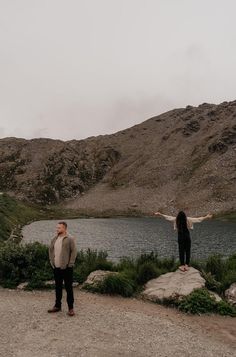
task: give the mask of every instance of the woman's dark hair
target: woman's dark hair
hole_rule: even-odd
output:
[[[176,224],[178,231],[183,231],[188,229],[187,224],[187,219],[186,215],[184,211],[179,211],[179,212],[176,218]]]

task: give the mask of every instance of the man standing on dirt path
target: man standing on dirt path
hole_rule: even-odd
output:
[[[77,254],[77,250],[76,243],[74,237],[70,236],[67,231],[67,223],[63,221],[58,223],[56,230],[57,234],[51,241],[49,248],[49,257],[51,265],[53,269],[54,276],[55,282],[55,291],[56,299],[53,308],[48,310],[49,313],[52,313],[61,311],[61,305],[63,286],[63,281],[64,279],[65,288],[67,293],[68,315],[71,316],[75,315],[73,304],[74,306],[73,283],[73,269],[75,262]]]

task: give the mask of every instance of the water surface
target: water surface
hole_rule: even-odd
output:
[[[157,252],[162,257],[178,256],[177,233],[173,229],[173,223],[167,221],[159,218],[151,217],[143,217],[141,218],[99,218],[67,219],[68,231],[76,237],[78,249],[85,249],[90,248],[100,250],[106,250],[108,253],[108,258],[114,261],[118,261],[122,256],[131,256],[136,257],[143,253],[147,253],[153,251]],[[192,258],[205,259],[211,254],[220,253],[226,256],[236,253],[236,223],[211,220],[194,224],[194,230],[190,230],[192,241]],[[24,241],[29,242],[39,241],[48,245],[54,234],[56,225],[58,221],[53,220],[34,222],[24,227],[23,232]]]

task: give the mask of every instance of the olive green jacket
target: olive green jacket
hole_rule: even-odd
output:
[[[74,266],[77,254],[77,250],[75,238],[67,234],[63,239],[62,241],[61,256],[60,254],[61,269],[64,269],[68,267],[72,267]],[[55,268],[54,259],[55,254],[54,253],[54,244],[57,238],[57,236],[56,236],[51,240],[49,248],[49,257],[50,263],[53,268]]]

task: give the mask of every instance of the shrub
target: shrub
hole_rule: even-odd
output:
[[[111,262],[107,260],[107,252],[103,251],[92,250],[89,248],[85,251],[81,250],[80,252],[79,250],[77,257],[74,270],[74,279],[80,283],[83,283],[91,272],[99,269],[104,270],[114,270],[114,264]]]
[[[215,300],[214,298],[210,296],[209,292],[205,289],[204,288],[202,289],[196,289],[190,294],[184,298],[183,299],[179,304],[179,306],[178,306],[180,310],[185,312],[195,314],[210,313],[214,311],[216,304]]]
[[[228,315],[234,317],[236,317],[236,308],[225,301],[221,300],[223,301],[218,302],[216,308],[217,313],[221,315]]]
[[[222,291],[222,287],[221,283],[217,281],[211,273],[211,272],[206,273],[203,269],[202,274],[203,278],[206,280],[206,284],[205,285],[207,289],[221,293]]]
[[[210,272],[214,277],[216,280],[221,281],[222,278],[224,274],[226,266],[225,267],[225,263],[220,255],[216,254],[218,255],[213,255],[208,258],[206,262],[206,272]]]
[[[115,269],[118,271],[122,271],[127,269],[130,270],[130,269],[132,270],[136,270],[136,263],[134,259],[130,257],[122,257],[118,263],[116,264]]]
[[[235,282],[236,282],[236,270],[227,270],[221,281],[221,291],[223,292],[227,289],[228,289],[231,284]]]
[[[153,262],[149,262],[147,261],[138,266],[137,279],[136,277],[138,284],[144,285],[147,281],[157,277],[161,274],[161,272],[156,266]]]
[[[97,286],[93,289],[99,292],[104,294],[108,294],[112,295],[117,294],[127,297],[131,296],[134,294],[136,287],[132,279],[130,279],[123,273],[120,273],[116,274],[111,274],[106,277],[105,278],[101,283],[97,284]]]
[[[200,261],[193,259],[191,261],[191,266],[196,269],[200,271],[204,270],[204,263]]]
[[[178,304],[178,308],[182,311],[189,313],[195,314],[212,313],[217,313],[223,315],[236,316],[236,308],[230,305],[230,304],[223,300],[219,302],[216,301],[205,288],[200,289],[195,289],[191,294],[186,297]]]
[[[225,263],[227,269],[236,271],[236,253],[227,258],[226,262]]]
[[[48,247],[39,243],[33,243],[25,245],[20,245],[16,243],[11,243],[8,242],[0,244],[0,283],[4,286],[9,286],[13,287],[17,286],[20,282],[27,281],[36,281],[36,274],[39,281],[47,280],[52,278],[52,270],[48,258]]]
[[[138,265],[142,265],[143,263],[150,262],[155,263],[157,266],[159,262],[158,254],[157,253],[152,251],[153,252],[148,253],[144,253],[139,256],[136,260],[136,264]]]

